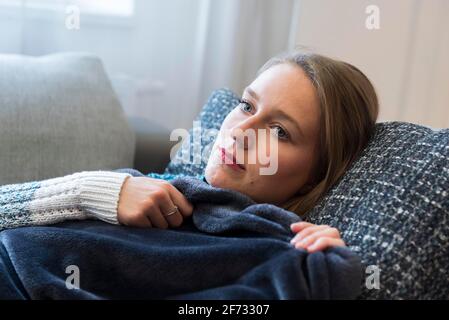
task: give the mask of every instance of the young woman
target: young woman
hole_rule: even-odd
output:
[[[219,136],[214,145],[204,173],[205,181],[215,187],[232,189],[248,195],[257,202],[272,203],[294,212],[303,217],[339,179],[363,149],[373,132],[378,112],[378,101],[374,87],[362,72],[350,64],[316,54],[294,52],[272,58],[260,69],[256,78],[244,91],[239,105],[228,114],[221,127]],[[180,226],[185,218],[192,214],[193,207],[187,200],[169,181],[157,178],[156,174],[145,177],[133,177],[127,173],[103,171],[85,171],[58,178],[0,187],[0,229],[23,226],[49,224],[71,219],[95,218],[111,223],[140,227],[168,228]],[[329,226],[301,222],[290,226],[295,235],[291,242],[298,248],[304,248],[311,252],[324,249],[331,246],[345,246],[338,230]],[[257,143],[259,138],[249,140],[241,134],[249,130],[257,132],[261,129],[276,133],[277,145],[277,169],[274,174],[260,175],[260,169],[265,166],[256,158],[255,163],[236,163],[235,155],[240,153],[248,160],[251,153],[270,155],[271,150],[267,144]],[[234,163],[230,164],[222,158],[231,158]],[[225,140],[233,143],[224,144]]]

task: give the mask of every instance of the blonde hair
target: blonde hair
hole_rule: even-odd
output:
[[[318,54],[296,51],[284,53],[269,60],[258,70],[258,75],[273,66],[283,63],[288,63],[300,67],[312,82],[316,90],[320,105],[320,141],[319,162],[316,168],[315,180],[308,193],[295,195],[281,206],[285,209],[294,212],[303,217],[309,212],[332,186],[338,181],[364,148],[374,132],[379,107],[376,92],[370,81],[359,69],[348,63],[330,58]]]

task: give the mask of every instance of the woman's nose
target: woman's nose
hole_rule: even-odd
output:
[[[254,125],[249,125],[246,123],[241,123],[243,124],[233,127],[231,131],[231,135],[233,139],[236,143],[239,148],[246,150],[250,149],[256,144],[257,134],[257,130]]]

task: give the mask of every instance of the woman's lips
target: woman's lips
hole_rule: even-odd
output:
[[[228,154],[224,148],[220,148],[221,154],[222,163],[229,166],[230,167],[237,170],[245,170],[245,168],[242,164],[238,164],[235,158],[235,156],[231,156],[229,153]],[[227,158],[227,162],[226,160]]]

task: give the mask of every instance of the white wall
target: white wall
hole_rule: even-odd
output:
[[[319,52],[347,61],[359,67],[372,80],[379,94],[381,106],[380,121],[389,120],[400,120],[413,122],[434,127],[449,127],[449,18],[449,1],[445,0],[312,0],[298,0],[297,22],[293,29],[294,35],[292,45],[304,45]],[[377,5],[380,10],[380,30],[368,30],[365,26],[365,21],[368,15],[364,11],[368,5]]]

